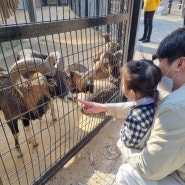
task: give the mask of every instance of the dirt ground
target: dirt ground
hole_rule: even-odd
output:
[[[113,119],[108,122],[92,140],[84,147],[61,169],[58,172],[46,185],[98,185],[96,184],[103,185],[113,185],[115,182],[115,175],[121,163],[121,157],[116,147],[116,143],[119,137],[119,131],[122,124],[122,120],[115,120]]]
[[[119,166],[121,162],[121,158],[117,150],[116,145],[117,140],[119,136],[119,128],[121,127],[122,121],[120,120],[110,120],[101,130],[90,142],[71,159],[61,170],[59,170],[55,177],[54,177],[46,184],[49,185],[84,185],[109,184],[113,184],[115,181],[115,175]]]

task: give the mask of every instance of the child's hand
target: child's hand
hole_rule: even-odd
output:
[[[107,107],[106,104],[102,104],[98,103],[85,101],[83,100],[77,99],[77,101],[83,104],[83,109],[84,113],[89,114],[96,113],[105,112],[107,111]]]

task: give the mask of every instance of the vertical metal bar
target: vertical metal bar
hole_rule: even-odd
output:
[[[169,10],[168,14],[172,13],[171,12],[171,11],[173,0],[169,0],[169,7],[168,5]]]
[[[179,9],[180,11],[182,7],[182,0],[180,0]]]
[[[96,15],[98,18],[99,14],[99,0],[96,0]]]
[[[81,0],[78,1],[79,11],[79,16],[81,19]]]
[[[117,43],[119,43],[120,45],[121,46],[121,43],[120,43],[122,40],[123,39],[119,39],[123,37],[122,35],[123,29],[123,22],[119,23],[118,22],[118,26],[117,39]],[[124,12],[124,0],[122,0],[120,3],[120,11],[119,9],[120,13],[122,13]]]
[[[111,0],[108,0],[107,14],[110,15],[111,13],[111,7],[112,3]],[[110,25],[107,25],[107,33],[110,33],[111,29],[110,30]]]
[[[108,15],[112,12],[111,11],[112,0],[108,0],[108,4],[107,8],[109,9],[107,9]]]
[[[99,0],[95,0],[95,12],[94,16],[99,17]],[[97,32],[99,30],[99,26],[97,26],[96,29]]]
[[[129,40],[128,52],[127,61],[129,61],[133,59],[133,57],[135,49],[136,39],[138,27],[138,25],[140,14],[142,0],[138,0],[136,1],[132,1],[134,2],[133,9],[132,17],[131,22],[130,34],[131,36]]]
[[[30,22],[36,22],[37,21],[36,12],[35,4],[35,0],[28,0],[27,3],[28,11]]]
[[[88,5],[88,0],[85,0],[85,17],[88,17],[88,10],[89,12]]]
[[[4,185],[3,184],[0,176],[0,185]]]
[[[182,14],[183,22],[183,26],[185,26],[185,0],[183,0],[182,5]]]

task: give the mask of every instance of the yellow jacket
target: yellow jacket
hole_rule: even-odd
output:
[[[160,2],[160,0],[144,0],[144,11],[155,11],[157,8]]]

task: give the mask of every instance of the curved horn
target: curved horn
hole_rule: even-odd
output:
[[[70,72],[75,71],[79,71],[80,73],[84,73],[88,71],[88,68],[83,65],[79,63],[75,63],[70,65],[65,69],[65,72],[68,74],[70,74]]]
[[[92,69],[91,69],[85,73],[81,78],[77,85],[76,86],[77,88],[80,92],[85,90],[85,88],[87,85],[89,79],[94,77],[95,73],[96,72]]]
[[[115,52],[114,55],[117,59],[119,61],[121,61],[123,57],[123,50],[119,50]]]
[[[93,68],[91,69],[84,74],[80,80],[77,85],[77,89],[80,91],[84,91],[84,90],[87,85],[89,79],[92,78],[96,78],[96,73],[95,68]],[[109,52],[106,52],[102,53],[100,59],[102,62],[103,63],[105,62],[102,60],[107,59],[108,59],[108,63],[112,66],[115,61],[115,57],[113,53],[108,51]]]
[[[43,54],[31,49],[22,49],[24,50],[20,50],[17,55],[17,60],[19,60],[25,58],[35,58],[46,59],[48,56],[44,54]]]
[[[34,58],[36,59],[30,58],[26,58],[28,59],[22,59],[18,61],[14,64],[12,66],[10,69],[10,79],[13,85],[21,78],[20,75],[29,72],[39,72],[48,76],[54,76],[56,74],[56,70],[55,69],[51,64],[46,61],[39,58]]]
[[[64,67],[64,61],[61,53],[57,51],[55,52],[51,52],[47,58],[45,59],[52,64],[56,69],[62,71],[63,73]]]
[[[115,57],[113,53],[109,51],[105,51],[107,52],[103,52],[100,56],[100,61],[105,62],[102,60],[107,59],[108,59],[109,63],[111,63],[111,60],[115,60]]]

